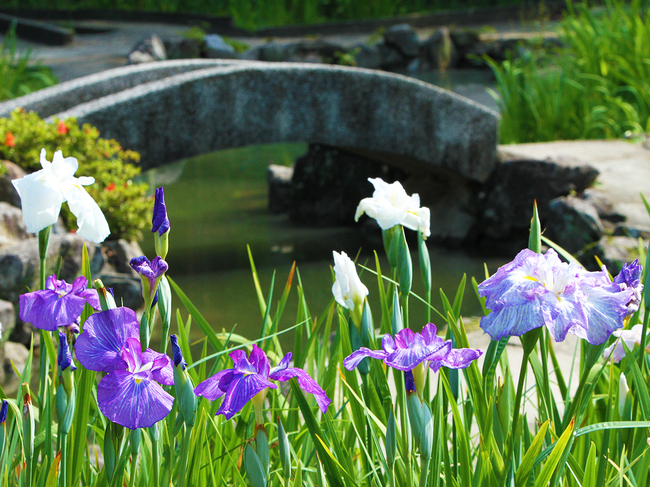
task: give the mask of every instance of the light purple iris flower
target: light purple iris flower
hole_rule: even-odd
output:
[[[621,290],[633,289],[634,293],[627,306],[627,314],[630,315],[635,313],[639,308],[641,302],[643,289],[644,287],[640,280],[642,275],[643,268],[636,259],[635,261],[630,264],[625,264],[620,272],[613,281],[618,284]]]
[[[173,371],[171,359],[166,355],[147,349],[142,353],[139,337],[139,328],[135,312],[127,308],[121,307],[94,314],[85,321],[83,333],[76,339],[75,350],[78,360],[86,369],[108,373],[99,383],[97,394],[99,409],[110,420],[130,429],[149,427],[166,417],[171,410],[174,399],[160,385],[173,385]]]
[[[382,350],[371,350],[363,346],[343,360],[343,364],[347,370],[352,370],[357,367],[360,362],[367,357],[383,360],[386,365],[405,372],[410,372],[420,364],[428,365],[430,369],[436,372],[443,366],[455,369],[465,368],[482,355],[481,349],[453,349],[451,340],[445,341],[436,335],[437,331],[436,326],[430,323],[424,327],[421,334],[408,329],[404,329],[398,332],[393,339],[390,334],[385,334],[382,340]]]
[[[228,420],[243,408],[245,404],[257,394],[267,388],[276,389],[277,385],[270,381],[286,381],[295,377],[303,391],[313,394],[321,411],[325,413],[331,401],[327,396],[324,390],[301,368],[288,367],[293,354],[288,353],[277,366],[271,369],[269,361],[265,353],[257,345],[253,345],[252,350],[248,359],[244,350],[235,350],[229,354],[235,364],[234,368],[221,371],[210,378],[200,383],[194,390],[195,394],[213,401],[225,395],[224,399],[216,415],[223,414]]]
[[[59,326],[66,326],[76,322],[81,315],[86,303],[95,309],[101,309],[96,289],[87,289],[87,279],[81,275],[71,284],[57,279],[55,274],[47,278],[45,289],[24,294],[19,297],[19,314],[21,321],[30,322],[37,328],[50,331],[56,331]]]
[[[520,336],[535,328],[546,326],[555,341],[563,341],[569,332],[595,345],[605,342],[613,331],[623,326],[623,320],[628,311],[627,306],[634,294],[634,289],[625,289],[610,280],[606,271],[589,272],[577,264],[563,263],[551,248],[545,255],[525,249],[518,254],[513,261],[499,268],[496,273],[478,286],[480,296],[486,297],[486,307],[492,311],[481,320],[481,328],[495,340],[508,336]]]

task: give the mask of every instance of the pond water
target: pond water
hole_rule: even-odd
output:
[[[332,298],[331,285],[332,250],[343,251],[374,268],[373,249],[381,256],[382,269],[387,272],[388,266],[381,247],[364,240],[358,225],[332,228],[306,228],[293,225],[286,216],[273,215],[267,209],[266,167],[271,163],[289,165],[308,148],[306,144],[278,144],[227,150],[195,157],[145,173],[143,177],[154,187],[163,185],[171,224],[169,262],[169,274],[183,289],[214,329],[230,331],[236,325],[236,332],[251,339],[258,338],[262,321],[249,264],[247,245],[251,248],[264,293],[268,294],[273,272],[277,270],[273,303],[277,303],[289,273],[292,262],[296,261],[312,316],[320,316]],[[442,287],[451,300],[464,272],[480,281],[484,278],[483,259],[470,256],[463,252],[430,247],[433,270],[434,307],[442,309],[438,289]],[[280,323],[280,330],[296,324],[297,300],[295,286]],[[363,279],[369,289],[375,322],[379,322],[378,290],[375,276],[366,272]],[[426,322],[426,311],[423,305],[412,299],[411,322],[413,329],[420,329]],[[479,315],[480,306],[469,284],[465,296],[464,316]],[[155,256],[151,235],[147,234],[141,243],[145,255]],[[414,293],[423,293],[417,266],[414,270]],[[284,347],[292,348],[293,336],[289,333],[280,339]],[[486,263],[492,273],[503,262],[491,260]],[[188,316],[178,299],[174,299],[175,307],[181,307],[183,316]]]

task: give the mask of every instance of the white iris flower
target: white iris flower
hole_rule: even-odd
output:
[[[101,243],[110,233],[107,221],[98,205],[83,187],[94,183],[94,177],[73,177],[78,167],[78,162],[76,158],[70,157],[64,158],[61,151],[55,152],[52,163],[46,160],[46,152],[43,148],[40,155],[42,169],[12,182],[21,199],[24,223],[29,232],[36,233],[53,224],[57,221],[63,202],[67,201],[70,209],[77,219],[78,228],[77,233],[92,242]]]
[[[399,181],[389,184],[379,178],[368,178],[375,188],[372,198],[364,198],[359,204],[356,211],[355,220],[359,219],[361,215],[365,213],[376,221],[383,230],[387,230],[398,224],[410,229],[420,231],[426,239],[430,234],[430,210],[426,207],[420,207],[420,198],[418,194],[408,195]]]
[[[334,268],[336,279],[333,285],[332,290],[335,300],[342,306],[353,312],[356,310],[360,317],[362,314],[364,301],[369,292],[358,276],[354,262],[349,258],[345,252],[338,253],[334,250],[333,254],[335,263]]]

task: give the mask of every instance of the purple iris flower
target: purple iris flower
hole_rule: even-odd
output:
[[[156,298],[158,285],[161,278],[168,269],[168,264],[159,256],[155,257],[151,262],[146,256],[142,256],[131,259],[130,265],[141,277],[143,288],[143,296],[145,300],[145,308],[148,309],[152,307]]]
[[[86,303],[95,309],[100,310],[100,304],[96,289],[87,289],[87,279],[81,275],[70,285],[62,280],[58,280],[54,274],[46,279],[46,289],[22,294],[19,299],[19,316],[22,321],[31,323],[37,328],[50,331],[56,331],[59,326],[66,326],[76,322],[81,315]]]
[[[269,361],[266,355],[257,345],[253,345],[249,358],[242,349],[229,353],[235,364],[234,368],[221,371],[210,378],[200,383],[194,390],[195,394],[213,401],[225,395],[224,399],[216,415],[223,414],[228,420],[243,408],[245,404],[257,394],[267,388],[277,389],[277,385],[269,380],[286,381],[295,377],[303,391],[313,394],[321,411],[325,413],[331,401],[327,396],[324,390],[301,368],[288,367],[293,354],[288,353],[277,366],[271,369]]]
[[[59,347],[58,358],[57,362],[62,372],[69,367],[72,372],[77,369],[72,359],[72,357],[68,343],[67,336],[65,333],[59,332]]]
[[[155,189],[155,199],[152,222],[152,228],[151,232],[158,232],[160,237],[161,236],[170,229],[170,222],[168,218],[164,197],[164,191],[162,187]]]
[[[168,269],[168,265],[161,257],[157,256],[151,261],[145,256],[142,256],[131,259],[130,265],[143,279],[146,278],[149,282],[152,288],[154,288],[154,284]]]
[[[644,286],[641,283],[641,279],[643,268],[636,259],[635,261],[630,264],[625,264],[620,272],[613,281],[620,287],[621,290],[633,289],[634,293],[631,299],[627,305],[627,314],[630,315],[638,311],[640,305]]]
[[[171,359],[166,355],[147,349],[142,353],[139,337],[139,327],[135,312],[127,308],[121,307],[94,314],[85,321],[83,333],[77,338],[75,349],[78,360],[86,369],[108,373],[99,383],[97,394],[99,409],[110,420],[130,429],[149,427],[166,417],[171,410],[174,399],[160,385],[173,385],[173,371]]]
[[[2,401],[2,405],[0,408],[0,425],[5,424],[7,418],[8,408],[8,401],[3,399]]]
[[[555,341],[563,341],[568,333],[572,333],[594,345],[600,344],[607,340],[613,331],[623,326],[623,320],[627,313],[627,306],[634,293],[634,289],[623,289],[616,283],[612,283],[606,271],[588,272],[578,265],[563,263],[551,248],[545,255],[525,249],[518,254],[513,261],[499,268],[496,273],[478,286],[479,294],[486,298],[486,307],[492,311],[481,320],[481,328],[495,340],[508,336],[519,336],[535,328],[546,326]]]
[[[436,335],[437,331],[436,326],[430,323],[424,327],[421,334],[408,329],[403,329],[396,334],[394,340],[390,334],[385,334],[382,340],[382,350],[371,350],[363,346],[343,360],[343,364],[347,370],[352,370],[357,367],[360,362],[367,357],[383,360],[386,365],[405,372],[410,372],[420,364],[427,365],[436,373],[442,366],[455,369],[465,368],[482,355],[482,351],[477,349],[453,349],[451,340],[445,341]]]

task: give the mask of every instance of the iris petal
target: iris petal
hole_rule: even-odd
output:
[[[57,222],[62,203],[65,201],[63,196],[48,170],[43,169],[28,175],[20,179],[13,180],[12,183],[16,189],[21,199],[21,204],[23,215],[23,221],[28,232],[35,233]]]
[[[110,420],[130,429],[143,428],[152,426],[157,422],[165,418],[172,408],[174,400],[172,396],[163,390],[161,386],[152,380],[140,377],[127,371],[113,371],[102,379],[98,386],[97,397],[99,407],[102,413]]]
[[[360,349],[354,352],[350,355],[344,359],[343,363],[344,367],[348,370],[352,370],[357,367],[360,362],[365,358],[370,357],[375,359],[384,360],[388,354],[383,350],[374,351],[369,349],[365,347],[361,347]]]
[[[240,411],[247,402],[254,397],[257,393],[266,388],[277,388],[277,386],[262,376],[257,374],[242,375],[235,376],[231,383],[217,414],[223,414],[227,419],[231,419],[236,413]]]
[[[321,412],[325,413],[331,401],[325,392],[307,372],[299,368],[287,368],[277,372],[270,377],[271,379],[281,381],[286,381],[292,378],[296,378],[301,389],[305,392],[313,394],[319,407]]]
[[[126,364],[121,357],[121,351],[123,346],[129,338],[139,339],[139,328],[135,312],[127,308],[119,307],[91,315],[84,324],[83,331],[76,340],[75,349],[78,360],[86,369],[105,372],[126,368]]]
[[[101,243],[111,233],[106,219],[101,210],[95,201],[84,188],[79,185],[69,184],[61,187],[62,192],[68,203],[71,212],[76,216],[78,228],[77,233],[83,237],[95,243]]]
[[[205,397],[209,400],[213,401],[224,395],[227,391],[232,381],[235,377],[240,375],[232,369],[225,370],[222,370],[211,377],[198,384],[194,390],[195,395]]]

